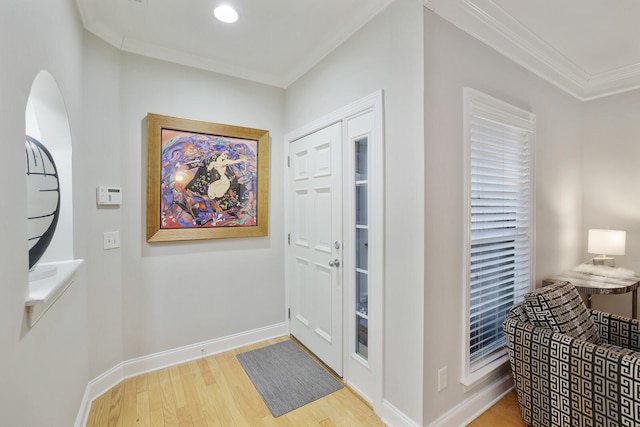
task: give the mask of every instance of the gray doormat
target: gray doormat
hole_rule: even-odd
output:
[[[239,354],[237,358],[260,394],[273,416],[277,417],[343,388],[341,384],[297,345],[291,341],[286,341]]]

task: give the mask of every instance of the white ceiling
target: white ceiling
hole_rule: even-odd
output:
[[[596,75],[631,65],[640,63],[640,2],[636,0],[561,0],[493,0],[497,5],[505,10],[524,26],[590,74]]]
[[[394,0],[76,0],[86,29],[122,50],[192,66],[280,87],[287,87]],[[423,0],[425,6],[529,69],[580,99],[587,100],[625,91],[640,87],[640,0]],[[225,24],[213,19],[212,9],[223,2],[232,5],[238,10],[241,19],[235,24]]]
[[[121,50],[192,66],[280,87],[287,87],[394,0],[114,0],[76,0],[85,28]],[[234,24],[227,24],[217,21],[213,16],[213,8],[223,3],[232,5],[239,12],[239,20]]]
[[[424,0],[424,5],[449,21],[513,59],[517,62],[580,99],[587,100],[635,89],[640,87],[640,1],[636,0]]]

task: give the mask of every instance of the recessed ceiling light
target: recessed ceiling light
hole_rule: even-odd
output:
[[[223,22],[228,23],[235,23],[238,19],[238,13],[230,6],[226,5],[222,5],[214,8],[214,14],[217,19]]]

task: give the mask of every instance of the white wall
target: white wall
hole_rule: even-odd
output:
[[[422,422],[423,294],[424,231],[423,227],[424,191],[422,104],[423,69],[422,56],[422,0],[397,0],[305,75],[287,89],[285,113],[286,131],[291,131],[382,88],[385,100],[385,227],[384,334],[384,398],[418,424]]]
[[[7,185],[2,207],[11,224],[3,228],[0,243],[0,379],[0,425],[73,426],[88,381],[127,359],[284,322],[284,296],[282,207],[283,165],[283,90],[121,53],[89,34],[84,34],[72,0],[57,0],[44,3],[10,1],[3,3],[0,12],[2,61],[0,87],[0,125],[4,134],[2,145],[5,164],[0,170],[0,176]],[[148,111],[271,130],[270,237],[200,242],[147,245],[144,238],[145,164],[146,147],[142,132],[143,120]],[[28,290],[27,275],[26,208],[24,162],[25,109],[32,80],[41,69],[47,69],[57,80],[68,110],[74,151],[74,213],[75,257],[87,259],[75,282],[31,330],[27,329],[23,303]],[[99,209],[94,202],[96,185],[122,185],[125,199],[120,209]],[[122,249],[102,251],[102,232],[121,230]]]
[[[286,91],[120,52],[82,31],[73,0],[27,1],[5,0],[0,7],[0,123],[4,163],[0,177],[7,185],[0,205],[10,220],[2,229],[0,244],[0,425],[73,425],[87,381],[124,360],[285,321],[283,242],[283,134],[381,88],[385,91],[386,230],[385,235],[385,399],[420,425],[430,423],[483,388],[464,394],[460,386],[462,261],[462,87],[467,85],[537,114],[536,169],[536,282],[586,259],[584,237],[588,228],[607,225],[628,230],[628,255],[617,259],[619,265],[640,271],[638,216],[635,160],[638,156],[640,91],[582,104],[425,10],[420,0],[397,0]],[[144,233],[146,191],[144,117],[151,112],[271,130],[270,230],[269,237],[182,243],[146,244]],[[32,79],[44,68],[56,78],[68,109],[74,152],[74,213],[75,257],[87,260],[75,283],[32,330],[27,329],[23,303],[27,290],[26,199],[20,177],[24,175],[24,113]],[[125,199],[120,209],[97,209],[94,202],[96,185],[122,185]],[[120,229],[122,249],[102,251],[102,232]],[[623,313],[631,306],[627,295],[594,302]],[[436,371],[446,364],[449,368],[449,388],[437,393]]]
[[[582,214],[581,103],[516,64],[429,11],[424,9],[425,111],[425,226],[426,242],[424,271],[426,285],[424,303],[425,318],[424,399],[424,420],[427,425],[486,388],[482,385],[465,394],[460,383],[462,360],[462,335],[463,213],[463,86],[471,87],[536,114],[537,126],[535,146],[536,204],[536,263],[535,276],[537,284],[548,275],[571,267],[580,261],[582,246]],[[437,370],[448,365],[449,386],[442,392],[437,392]]]
[[[584,261],[594,256],[586,253],[586,238],[589,228],[604,228],[619,229],[627,231],[626,256],[616,256],[616,265],[635,271],[640,272],[640,174],[638,163],[640,159],[640,91],[635,91],[585,103],[583,127],[584,185],[583,195],[584,201],[584,221],[582,233],[584,237],[583,254]],[[631,294],[605,296],[594,296],[592,303],[594,308],[627,316],[631,316]]]
[[[130,54],[122,54],[120,95],[121,125],[119,166],[123,195],[121,232],[124,360],[285,322],[283,237],[283,153],[282,149],[284,90]],[[148,112],[269,130],[271,138],[269,216],[269,237],[147,244],[145,236],[146,206],[146,141],[143,137],[146,124],[145,118]]]
[[[31,330],[26,325],[24,302],[28,287],[26,228],[26,190],[24,141],[27,98],[34,78],[44,68],[56,79],[67,107],[74,151],[82,144],[82,31],[73,0],[34,1],[6,0],[0,6],[0,122],[3,165],[0,171],[4,192],[0,206],[4,215],[0,250],[0,425],[15,426],[68,426],[73,424],[88,380],[87,284],[86,271],[82,268],[76,281]],[[84,233],[88,224],[80,218],[80,207],[84,198],[80,195],[74,208],[75,257],[85,257]],[[85,177],[74,171],[74,187],[78,188]],[[74,164],[78,166],[78,158],[74,156]]]
[[[122,230],[122,208],[111,206],[97,208],[95,193],[97,185],[123,186],[121,158],[122,146],[120,116],[120,52],[91,33],[85,32],[84,55],[84,115],[83,144],[76,154],[83,160],[81,164],[88,178],[78,190],[86,195],[87,203],[82,206],[83,216],[91,225],[86,235],[88,258],[87,269],[90,280],[88,288],[89,359],[89,377],[92,379],[123,361],[122,264],[122,249],[103,251],[103,232]]]
[[[90,197],[84,212],[93,227],[89,231],[89,270],[90,378],[94,378],[122,361],[279,323],[285,320],[284,295],[282,204],[283,166],[282,155],[284,90],[120,52],[87,32],[85,46],[85,144],[82,153],[90,177],[83,189]],[[146,213],[146,161],[145,118],[148,112],[270,130],[271,135],[270,190],[270,228],[269,237],[147,244],[145,235]],[[99,185],[122,186],[124,203],[118,208],[97,208],[95,202],[95,188]],[[102,250],[102,233],[121,230],[121,249],[106,251]]]

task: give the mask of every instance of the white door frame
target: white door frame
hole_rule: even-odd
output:
[[[343,380],[373,406],[376,413],[382,414],[383,392],[383,364],[384,264],[384,132],[383,91],[379,90],[363,98],[337,110],[285,135],[284,163],[288,165],[289,149],[291,142],[338,122],[343,122],[343,158],[348,145],[348,123],[350,119],[367,112],[374,112],[374,127],[370,135],[369,184],[371,189],[369,199],[369,222],[371,229],[369,233],[369,295],[369,353],[368,360],[364,365],[362,359],[355,354],[355,342],[350,342],[354,336],[350,329],[355,327],[355,305],[347,304],[354,299],[346,292],[354,293],[354,284],[344,280],[343,293]],[[285,263],[285,311],[290,305],[290,288],[292,281],[290,273],[290,254],[288,240],[291,202],[290,191],[290,167],[285,167],[284,211],[285,231],[284,241]],[[367,381],[370,389],[366,392],[354,380],[356,370],[360,371],[364,368],[370,377]],[[354,165],[343,165],[344,176],[354,170]],[[344,190],[342,198],[348,198],[350,191]],[[355,247],[355,242],[345,242]],[[344,202],[345,207],[350,205]]]

